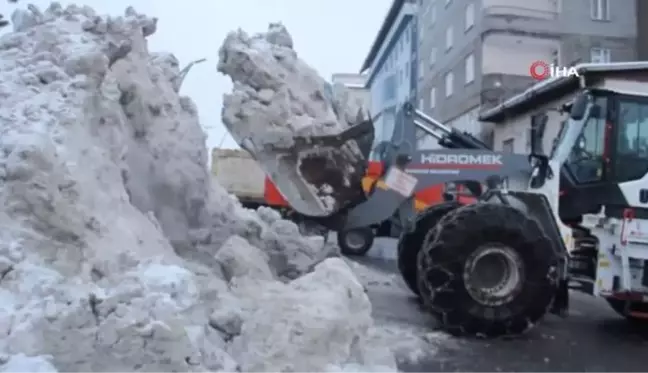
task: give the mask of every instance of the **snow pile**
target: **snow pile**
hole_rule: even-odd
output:
[[[393,366],[393,362],[373,360],[364,345],[371,325],[369,300],[346,264],[336,257],[322,261],[321,243],[298,235],[298,228],[271,210],[247,211],[219,185],[210,181],[204,138],[193,101],[180,95],[179,63],[171,54],[147,52],[146,37],[155,32],[157,21],[128,9],[122,17],[100,17],[89,7],[68,6],[65,10],[56,2],[43,12],[33,6],[12,16],[15,32],[0,37],[0,202],[0,356],[4,371],[206,371],[324,369],[349,363]]]
[[[363,176],[366,160],[355,139],[345,143],[313,146],[306,143],[296,158],[293,146],[301,146],[295,136],[335,135],[364,119],[366,111],[353,100],[344,86],[340,85],[331,86],[312,68],[299,58],[293,47],[293,39],[282,24],[270,24],[267,32],[251,36],[241,30],[229,34],[224,41],[219,52],[218,70],[232,78],[233,92],[224,96],[222,120],[236,141],[250,151],[296,210],[310,216],[327,216],[340,209],[357,195],[354,186],[360,184],[359,179]]]
[[[251,137],[257,146],[267,143],[276,145],[277,137],[290,141],[294,134],[334,134],[356,123],[358,114],[363,108],[349,100],[347,91],[340,85],[332,86],[312,68],[299,58],[293,47],[292,37],[282,24],[271,24],[267,32],[251,36],[240,30],[229,34],[221,47],[218,69],[232,78],[234,82],[234,89],[231,95],[225,95],[223,115],[225,124],[240,138]],[[245,119],[261,117],[269,126],[260,127],[257,123]]]
[[[428,332],[424,326],[410,325],[394,322],[383,324],[370,330],[368,341],[369,344],[379,346],[389,346],[389,350],[387,354],[393,353],[396,359],[399,364],[410,364],[420,362],[426,360],[433,360],[440,347],[455,343],[455,341],[450,339],[447,334],[440,332]]]

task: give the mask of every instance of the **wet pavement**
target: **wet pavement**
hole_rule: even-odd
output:
[[[648,326],[633,325],[613,312],[604,300],[578,293],[571,293],[570,316],[564,319],[551,315],[526,335],[512,339],[483,340],[448,337],[435,343],[432,351],[419,361],[400,362],[399,366],[402,371],[452,372],[481,371],[514,372],[550,372],[569,371],[578,372],[603,371],[628,372],[648,371]],[[425,330],[434,330],[434,321],[421,311],[417,299],[402,286],[385,286],[381,284],[368,284],[368,293],[372,302],[377,323],[383,322],[396,323]],[[393,243],[388,240],[377,241],[380,250],[373,250],[368,257],[355,259],[360,263],[383,273],[390,278],[397,278],[396,263],[391,259],[385,259],[384,251],[389,251]]]

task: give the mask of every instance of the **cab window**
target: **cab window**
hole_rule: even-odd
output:
[[[620,100],[618,107],[617,133],[616,150],[617,155],[615,161],[615,181],[620,182],[641,179],[648,171],[648,103],[628,100]]]
[[[592,183],[602,181],[604,174],[605,130],[606,120],[606,98],[597,98],[595,101],[596,110],[590,114],[585,123],[581,133],[574,145],[567,161],[567,165],[578,183]]]

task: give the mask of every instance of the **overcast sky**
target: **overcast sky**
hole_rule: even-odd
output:
[[[93,6],[98,12],[119,15],[130,4],[140,12],[160,18],[157,33],[150,38],[151,51],[170,51],[178,57],[182,65],[196,59],[207,58],[207,62],[196,66],[187,77],[183,85],[183,93],[192,97],[198,105],[202,124],[208,134],[207,144],[210,148],[219,145],[226,132],[220,121],[222,95],[231,89],[230,80],[216,71],[219,46],[228,32],[239,27],[249,32],[263,31],[270,22],[282,21],[294,38],[296,50],[302,58],[318,70],[323,77],[330,79],[332,73],[358,71],[390,5],[392,0],[181,0],[84,0],[75,3]],[[17,5],[9,5],[4,1],[0,1],[0,12],[7,17],[16,6],[25,6],[31,2],[44,9],[50,2],[45,0],[23,0]],[[225,136],[224,147],[235,147],[231,137]],[[63,6],[71,2],[62,1]]]

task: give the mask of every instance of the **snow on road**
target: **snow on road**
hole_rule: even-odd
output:
[[[388,345],[395,356],[398,364],[406,364],[411,365],[423,360],[428,361],[434,358],[440,345],[449,346],[456,345],[457,341],[443,332],[433,330],[434,323],[430,321],[425,313],[421,311],[398,274],[381,270],[370,264],[363,264],[367,262],[380,263],[390,263],[384,259],[358,258],[362,263],[355,260],[347,259],[348,263],[365,287],[372,303],[375,326],[369,336],[370,344]],[[387,247],[391,242],[383,242],[382,246]]]

